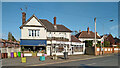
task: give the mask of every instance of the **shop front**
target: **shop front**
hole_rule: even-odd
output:
[[[64,52],[68,52],[68,55],[73,55],[80,54],[84,54],[85,52],[85,43],[79,42],[72,42],[58,41],[53,40],[51,41],[47,41],[47,54],[52,56],[52,55],[56,54],[54,55],[64,55]],[[49,46],[49,47],[48,48],[48,46]]]
[[[21,40],[20,44],[22,49],[21,49],[24,54],[24,56],[41,56],[46,53],[46,40]]]
[[[71,47],[72,55],[77,54],[84,54],[85,52],[85,43],[72,42]]]
[[[47,47],[47,51],[48,55],[52,55],[50,56],[55,55],[64,55],[64,52],[68,52],[68,55],[70,55],[71,51],[70,47],[71,47],[70,43],[72,42],[59,41],[51,40],[53,41],[48,41],[47,45],[48,43]],[[49,46],[49,47],[48,48],[48,46]]]

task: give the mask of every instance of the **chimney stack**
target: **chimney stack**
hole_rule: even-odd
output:
[[[78,31],[81,32],[81,30]]]
[[[88,26],[87,30],[88,34],[90,33],[89,28]]]
[[[22,23],[23,25],[26,21],[26,13],[24,12],[22,12]]]
[[[56,17],[54,17],[54,25],[56,25]]]

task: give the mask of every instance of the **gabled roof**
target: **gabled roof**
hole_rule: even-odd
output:
[[[21,27],[20,25],[20,30],[23,26],[32,27],[33,26],[38,27],[42,27],[40,26],[30,25],[26,25],[34,16],[36,20],[44,27],[49,31],[58,32],[72,32],[72,31],[63,25],[60,25],[56,24],[56,29],[54,25],[55,24],[53,24],[47,20],[45,19],[39,19],[33,14]]]
[[[47,29],[48,31],[59,32],[72,32],[72,31],[63,25],[55,24],[57,25],[52,24],[52,23],[45,19],[39,19]],[[55,27],[56,25],[56,29]]]
[[[111,43],[114,44],[115,41],[112,35],[110,34],[109,34],[106,39],[107,40]]]
[[[80,38],[95,38],[95,33],[91,31],[89,31],[89,34],[87,31],[83,31],[75,35],[75,37]],[[96,38],[98,39],[102,38],[96,34]]]
[[[71,37],[71,42],[82,42],[80,40],[73,35]]]
[[[23,23],[21,27],[20,25],[20,29],[24,26],[35,26],[33,25],[26,25],[34,16],[36,20],[43,26],[44,26],[42,22],[41,24],[41,21],[33,14],[24,24]],[[38,27],[39,27],[39,26],[38,25]]]

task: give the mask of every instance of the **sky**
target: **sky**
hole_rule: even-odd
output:
[[[77,30],[77,31],[81,30],[82,31],[86,31],[88,26],[91,29],[89,30],[94,32],[94,19],[96,16],[96,30],[99,34],[100,35],[111,33],[114,37],[117,36],[118,38],[118,3],[116,2],[2,2],[2,38],[7,40],[8,32],[11,32],[16,39],[19,40],[20,40],[20,38],[21,32],[19,27],[22,25],[22,11],[19,9],[22,8],[26,13],[26,20],[30,18],[33,14],[39,19],[46,19],[53,23],[53,19],[56,15],[57,18],[56,23],[59,24],[65,25],[68,28],[73,31]],[[110,21],[111,19],[115,20],[111,22]],[[24,8],[27,7],[27,9]]]

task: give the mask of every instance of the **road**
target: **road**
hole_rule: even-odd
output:
[[[109,56],[105,57],[97,58],[86,60],[82,60],[69,62],[63,63],[54,64],[44,65],[47,66],[118,66],[118,55],[112,55],[114,56]]]

